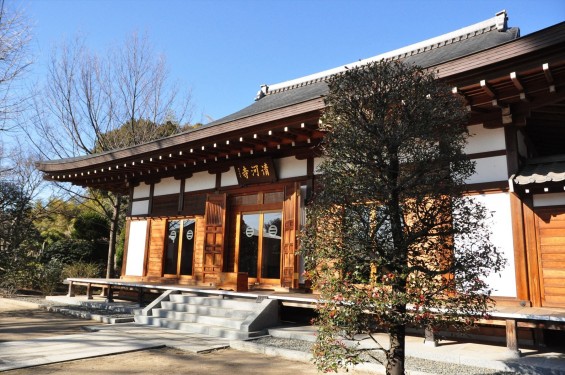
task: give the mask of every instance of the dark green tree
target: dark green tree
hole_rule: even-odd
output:
[[[109,223],[107,218],[94,211],[86,211],[77,216],[73,226],[73,232],[72,234],[74,238],[95,242],[100,241],[107,242],[107,238],[109,230]]]
[[[484,316],[491,302],[489,288],[484,281],[486,275],[501,270],[505,260],[489,240],[488,212],[470,197],[464,195],[466,179],[474,173],[474,165],[463,152],[467,137],[466,127],[467,115],[463,103],[429,72],[397,62],[378,62],[352,69],[330,78],[322,127],[327,132],[322,147],[323,159],[318,187],[308,208],[309,219],[302,236],[302,251],[307,262],[307,270],[321,296],[318,322],[320,329],[314,357],[320,369],[331,370],[361,361],[360,354],[375,355],[375,349],[386,353],[388,374],[404,374],[405,327],[437,328],[446,325],[463,327]],[[365,346],[342,341],[355,338],[373,342],[369,349]],[[386,332],[391,344],[378,342],[377,330]]]
[[[38,233],[33,224],[31,197],[20,187],[16,184],[12,182],[0,180],[0,282],[3,282],[5,278],[10,277],[14,272],[23,267],[29,260],[37,246],[39,237]]]

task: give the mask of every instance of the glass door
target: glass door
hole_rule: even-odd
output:
[[[282,212],[279,211],[275,212],[241,213],[239,227],[238,272],[247,272],[250,281],[262,283],[265,282],[275,284],[280,282]]]
[[[163,271],[166,276],[192,276],[195,234],[195,220],[191,219],[183,220],[169,220],[167,224],[166,243],[165,247]]]

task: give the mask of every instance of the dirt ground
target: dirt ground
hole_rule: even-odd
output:
[[[31,374],[36,375],[59,374],[101,375],[128,374],[141,374],[145,375],[164,374],[168,375],[197,374],[213,375],[218,374],[254,374],[275,375],[300,374],[311,375],[318,374],[314,366],[310,364],[290,361],[279,358],[227,349],[205,354],[194,354],[170,348],[162,348],[102,357],[48,365],[26,369],[14,370],[6,372],[7,375]]]
[[[296,362],[277,357],[273,357],[229,349],[203,354],[195,354],[171,348],[162,348],[60,363],[9,371],[5,374],[13,375],[75,374],[85,375],[136,374],[148,375],[159,374],[173,375],[188,374],[203,374],[207,375],[224,374],[260,374],[264,375],[311,374],[318,374],[315,366],[309,363]],[[0,299],[0,342],[23,340],[64,334],[85,333],[82,327],[101,324],[93,321],[78,319],[27,307],[11,304],[4,299]],[[358,372],[349,372],[350,375]]]

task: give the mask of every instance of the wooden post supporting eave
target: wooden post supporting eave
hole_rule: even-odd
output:
[[[521,355],[518,345],[517,330],[517,324],[516,320],[512,319],[506,319],[506,336],[507,348],[510,352],[511,357],[515,358],[519,358]]]

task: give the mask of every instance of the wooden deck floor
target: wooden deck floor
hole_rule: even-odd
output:
[[[121,279],[87,278],[67,278],[67,282],[72,282],[76,285],[83,285],[87,284],[98,285],[104,285],[136,289],[155,290],[177,290],[181,292],[206,293],[212,295],[220,295],[244,298],[258,298],[260,297],[285,301],[313,304],[317,302],[319,298],[318,294],[305,293],[260,289],[254,290],[252,289],[246,292],[239,292],[227,289],[220,289],[216,287],[194,286],[179,284],[152,282],[145,281],[141,282],[137,281],[125,281]]]
[[[313,304],[319,300],[319,294],[289,292],[261,289],[244,292],[238,292],[231,290],[218,289],[217,287],[193,286],[178,284],[151,282],[126,281],[121,279],[83,278],[69,278],[68,281],[72,281],[79,284],[88,283],[95,285],[109,285],[121,287],[161,290],[176,290],[184,292],[204,293],[214,295],[221,295],[245,298],[257,298],[261,297],[265,298],[276,299],[283,301]],[[565,308],[524,307],[518,306],[497,306],[490,315],[494,318],[524,320],[536,320],[556,322],[561,322],[565,323]]]

